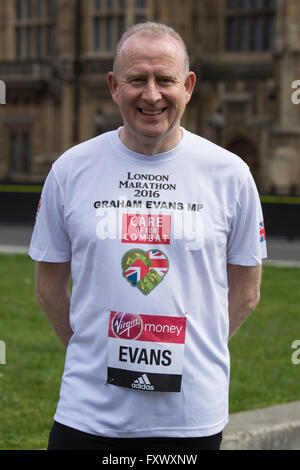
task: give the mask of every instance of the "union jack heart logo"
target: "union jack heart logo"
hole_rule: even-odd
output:
[[[153,249],[154,250],[145,251],[138,249],[133,249],[126,252],[122,259],[121,266],[122,264],[122,273],[124,278],[134,287],[138,288],[144,295],[148,295],[163,279],[167,273],[169,268],[169,264],[168,259],[162,251]]]

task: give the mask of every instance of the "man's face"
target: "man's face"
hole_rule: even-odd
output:
[[[124,124],[123,142],[131,149],[141,153],[147,153],[147,149],[155,146],[155,153],[166,151],[174,147],[180,141],[180,121],[186,105],[190,99],[195,83],[195,75],[191,71],[186,78],[184,72],[184,55],[180,45],[175,38],[167,36],[160,39],[156,39],[136,34],[127,39],[122,48],[119,57],[117,78],[111,72],[108,76],[108,82],[114,102],[118,105]]]

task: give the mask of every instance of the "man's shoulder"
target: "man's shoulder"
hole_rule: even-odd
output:
[[[52,171],[56,179],[62,184],[66,184],[79,175],[84,173],[86,175],[95,170],[95,166],[100,164],[107,155],[110,144],[110,135],[115,131],[109,131],[111,132],[104,133],[73,146],[60,155],[54,162],[52,166]]]
[[[200,161],[201,160],[206,162],[210,166],[215,166],[230,167],[235,170],[239,170],[243,173],[244,172],[248,173],[249,169],[247,163],[243,160],[242,155],[237,155],[225,148],[205,138],[194,133],[190,133],[193,140],[193,144],[192,147],[195,158]]]
[[[108,144],[110,132],[106,132],[90,139],[84,141],[71,147],[64,152],[59,156],[55,162],[55,166],[62,166],[69,163],[70,161],[84,159],[98,155],[98,157],[101,153],[101,150],[105,148]]]

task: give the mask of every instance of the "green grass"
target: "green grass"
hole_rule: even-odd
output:
[[[265,266],[263,272],[261,299],[258,307],[250,316],[230,342],[231,364],[230,412],[235,412],[243,410],[264,407],[300,399],[299,381],[300,375],[300,366],[292,363],[291,356],[294,351],[291,347],[293,341],[300,338],[300,268],[284,268]]]
[[[35,298],[34,289],[34,264],[26,255],[0,255],[0,340],[5,341],[6,347],[6,365],[0,365],[0,450],[40,449],[46,447],[49,432],[58,399],[60,383],[64,364],[64,350],[48,323]],[[230,342],[231,362],[230,413],[234,412],[282,403],[300,399],[299,383],[300,365],[293,365],[291,359],[292,353],[291,344],[296,339],[300,339],[300,268],[278,268],[267,266],[264,269],[260,304]]]
[[[34,292],[34,264],[28,257],[21,255],[0,255],[0,339],[6,343],[6,364],[0,366],[0,449],[41,449],[46,445],[58,398],[60,381],[64,363],[64,350],[55,336],[48,322],[37,303]]]

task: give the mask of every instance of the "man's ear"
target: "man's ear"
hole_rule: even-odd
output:
[[[196,76],[194,72],[190,71],[187,76],[185,80],[185,84],[186,100],[186,105],[190,100],[195,86],[196,80]]]
[[[107,81],[110,91],[112,98],[115,104],[118,104],[118,83],[113,72],[109,72],[107,75]]]

